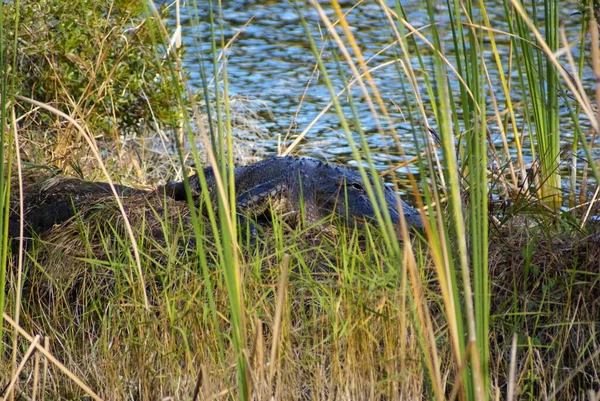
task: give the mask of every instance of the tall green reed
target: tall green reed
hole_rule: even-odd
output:
[[[469,341],[479,354],[479,360],[473,357],[473,387],[483,386],[476,396],[487,398],[489,386],[488,368],[489,352],[488,333],[489,329],[490,295],[488,272],[488,197],[489,186],[487,173],[488,169],[487,125],[486,120],[485,68],[486,61],[483,57],[483,37],[472,25],[464,27],[459,21],[464,20],[469,24],[481,23],[475,15],[479,4],[481,13],[485,13],[485,7],[482,2],[474,4],[469,1],[464,4],[456,0],[451,15],[454,49],[458,72],[464,79],[466,86],[459,85],[464,128],[466,135],[466,152],[461,168],[465,172],[463,176],[468,183],[469,195],[469,230],[468,237],[470,253],[470,267],[466,263],[462,265],[467,311],[467,319],[476,319],[469,325]],[[470,311],[470,296],[468,283],[471,268],[473,273],[473,295],[474,311]],[[460,187],[453,190],[455,195],[460,195]],[[458,114],[456,108],[451,114]],[[447,146],[452,146],[451,140]]]
[[[8,262],[10,252],[8,234],[12,169],[14,153],[13,145],[14,141],[13,132],[16,132],[14,108],[14,102],[9,101],[14,91],[14,76],[9,72],[16,70],[17,50],[17,34],[19,27],[19,11],[15,16],[12,50],[12,60],[8,60],[8,49],[10,45],[7,41],[6,33],[4,29],[4,7],[0,11],[0,125],[0,154],[2,161],[0,168],[0,230],[1,234],[0,239],[0,314],[4,312],[5,303]],[[19,264],[14,315],[16,323],[19,324],[21,287],[22,281],[21,258],[19,258]],[[16,366],[16,355],[17,333],[15,328],[13,332],[13,371]],[[0,315],[0,342],[3,337],[2,333],[3,317]],[[18,11],[20,1],[16,0],[16,7]],[[0,356],[2,353],[2,344],[0,344]]]
[[[211,31],[211,53],[214,89],[210,91],[204,70],[201,74],[204,95],[214,93],[214,102],[209,98],[205,98],[205,111],[209,116],[216,115],[216,129],[212,128],[213,121],[209,121],[210,143],[206,132],[200,132],[209,163],[216,175],[217,205],[213,205],[211,199],[205,199],[213,232],[221,234],[216,236],[218,254],[221,260],[222,271],[230,302],[231,340],[235,353],[238,383],[238,392],[240,399],[248,400],[250,389],[245,352],[246,347],[245,312],[239,250],[234,181],[234,164],[230,106],[227,79],[227,60],[224,53],[219,54],[219,49],[225,49],[223,31],[220,23],[222,11],[220,2],[216,5],[210,0],[209,5],[209,15]],[[202,193],[209,193],[198,152],[193,146],[192,151],[201,181]],[[186,129],[189,143],[195,143],[194,135],[190,125]],[[200,61],[200,69],[205,70],[204,62]],[[218,213],[218,221],[212,211],[216,209]],[[220,86],[222,79],[224,84],[223,90]],[[216,308],[212,314],[217,315]],[[196,113],[199,122],[200,114]],[[208,270],[203,273],[208,276]]]
[[[559,86],[557,68],[544,52],[539,43],[519,13],[514,13],[506,2],[506,12],[514,15],[514,19],[509,19],[509,28],[515,35],[511,39],[516,47],[521,48],[521,57],[518,63],[521,89],[524,96],[532,106],[533,124],[527,118],[532,157],[539,163],[539,173],[534,176],[534,183],[538,198],[554,211],[558,210],[562,205],[561,179],[559,170],[560,156],[559,102]],[[528,3],[535,28],[544,32],[544,39],[551,52],[558,50],[558,35],[559,31],[558,12],[558,0],[546,0],[542,3],[533,1]]]
[[[461,393],[469,399],[483,399],[488,390],[487,367],[488,354],[487,341],[489,326],[489,294],[487,256],[487,202],[488,198],[486,129],[482,63],[481,39],[476,32],[463,26],[465,20],[472,22],[474,5],[470,3],[448,2],[444,14],[449,16],[452,41],[450,47],[440,39],[435,3],[427,0],[424,4],[430,24],[426,35],[411,25],[402,6],[397,1],[395,26],[402,35],[396,39],[401,48],[403,67],[411,86],[418,108],[416,115],[423,119],[427,166],[425,175],[431,182],[431,186],[424,186],[425,199],[429,202],[433,226],[428,238],[442,294],[449,330],[449,338],[456,372],[461,378],[456,381],[453,394]],[[432,68],[434,73],[423,76],[425,90],[430,100],[431,115],[425,112],[419,86],[415,85],[415,67],[419,67],[424,71]],[[471,207],[467,226],[461,197],[463,185],[467,182]],[[435,130],[444,156],[440,159],[431,139],[431,130]],[[448,199],[448,211],[441,209],[441,191]],[[455,269],[455,259],[462,273],[460,281]],[[432,56],[419,50],[426,47]],[[471,286],[471,268],[473,272],[474,287]],[[414,66],[412,62],[414,54],[418,63]],[[406,104],[414,103],[409,97]],[[459,83],[451,86],[450,81]]]
[[[448,281],[449,287],[446,311],[449,320],[453,320],[456,331],[451,334],[457,372],[461,374],[464,389],[454,388],[468,399],[485,399],[487,385],[481,368],[487,360],[486,347],[481,346],[482,341],[487,342],[487,336],[483,338],[478,337],[477,323],[482,316],[476,316],[471,282],[470,267],[476,257],[487,252],[487,230],[481,231],[487,222],[487,210],[482,208],[481,195],[486,196],[487,184],[485,177],[485,152],[481,152],[481,132],[485,132],[485,117],[481,112],[480,71],[478,66],[477,41],[467,30],[465,35],[460,24],[465,17],[458,2],[449,3],[446,11],[452,16],[454,39],[454,51],[457,62],[456,71],[449,72],[443,56],[446,50],[440,39],[432,1],[426,3],[432,28],[434,54],[440,55],[432,60],[435,73],[434,95],[432,99],[437,105],[436,123],[441,141],[442,161],[448,193],[449,215],[449,231],[441,235],[449,241],[444,246],[453,245],[449,250],[442,249],[441,253],[453,255],[458,261],[462,282],[445,268],[444,281]],[[462,199],[461,171],[467,172],[473,210],[470,214],[469,228],[480,231],[469,236],[466,227]],[[449,79],[462,78],[460,87],[461,107],[466,109],[464,116],[473,116],[458,124],[457,120],[459,105],[455,101]],[[476,255],[469,255],[467,244],[477,234],[483,234],[471,244]],[[487,263],[472,267],[487,275]],[[468,134],[463,137],[459,131],[461,124]],[[484,290],[480,297],[485,297],[488,292]],[[466,144],[456,138],[465,138]],[[445,232],[446,227],[437,227]],[[457,307],[462,304],[465,308]]]
[[[7,101],[9,79],[5,43],[4,20],[4,7],[0,7],[0,128],[0,151],[3,161],[0,165],[0,232],[2,232],[0,239],[0,339],[3,339],[3,316],[5,301],[5,292],[8,251],[8,220],[10,189],[10,181],[8,172],[10,171],[10,159],[5,160],[4,156],[7,149],[8,134],[6,128],[8,99]],[[2,341],[0,341],[0,355],[2,355]]]
[[[0,112],[0,154],[3,160],[0,169],[0,229],[2,233],[0,237],[0,314],[4,313],[5,303],[7,274],[9,254],[8,230],[9,226],[10,198],[13,154],[14,150],[13,144],[15,140],[12,132],[16,133],[16,127],[14,103],[9,105],[8,99],[14,92],[14,77],[9,70],[16,71],[17,49],[17,34],[19,27],[19,12],[16,13],[12,51],[12,60],[8,60],[3,27],[3,11],[0,11],[0,83],[2,87],[1,91]],[[20,253],[18,261],[17,280],[15,284],[14,319],[16,325],[20,324],[22,286],[23,278],[22,263],[23,259],[22,250],[23,238],[20,238]],[[18,338],[17,327],[13,327],[12,337],[12,361],[11,372],[14,376],[17,367],[17,356]],[[3,316],[0,316],[0,343],[3,338]],[[12,391],[6,397],[11,400],[15,398]],[[21,1],[17,0],[16,4],[17,10]],[[0,344],[0,355],[2,355],[2,348]],[[21,211],[23,206],[21,202]]]
[[[207,196],[202,196],[200,200],[193,199],[187,190],[192,222],[196,240],[196,251],[205,284],[205,295],[208,300],[211,318],[221,359],[225,364],[226,338],[233,347],[236,361],[238,396],[244,400],[248,399],[250,390],[245,355],[246,343],[244,307],[236,218],[230,114],[227,86],[223,94],[220,87],[222,70],[226,81],[226,61],[224,56],[219,60],[219,48],[224,48],[222,29],[218,29],[216,21],[221,12],[220,3],[216,6],[212,1],[208,3],[211,32],[211,64],[213,76],[214,89],[209,88],[203,54],[198,57],[205,109],[201,110],[191,90],[188,86],[181,65],[181,61],[176,54],[166,60],[174,81],[181,84],[178,90],[182,119],[181,126],[174,128],[182,134],[178,136],[177,149],[182,167],[186,164],[183,156],[184,136],[190,145],[190,150],[200,179],[201,193],[205,195],[214,190],[217,194],[217,205]],[[229,315],[231,331],[229,336],[221,329],[218,318],[222,313],[217,307],[213,290],[222,286],[220,280],[212,281],[209,258],[216,256],[229,297]],[[209,256],[206,250],[205,224],[197,209],[197,201],[203,203],[208,219],[209,229],[213,232],[216,249],[215,255]],[[209,190],[203,171],[203,161],[196,146],[199,138],[206,152],[206,158],[216,177],[216,187]],[[162,31],[157,37],[156,42],[158,46],[163,46],[166,30],[163,26]],[[193,11],[197,4],[188,8],[190,20],[198,25],[197,16]],[[203,126],[201,116],[202,112],[209,116],[208,127]],[[191,106],[193,118],[188,117],[189,106]],[[188,178],[184,177],[185,186],[189,188]],[[200,131],[197,138],[194,127]]]
[[[215,106],[217,110],[217,118],[219,153],[218,166],[212,163],[213,169],[220,168],[222,182],[217,181],[217,186],[222,186],[218,192],[219,230],[222,236],[223,246],[223,274],[230,302],[232,341],[235,353],[237,371],[239,398],[247,401],[251,390],[245,352],[246,342],[245,308],[244,304],[242,278],[237,231],[237,224],[234,179],[234,165],[231,120],[227,79],[227,59],[225,53],[221,53],[222,67],[224,84],[223,102],[221,102],[219,83],[221,77],[216,60],[218,49],[214,46],[216,42],[215,38],[219,37],[221,41],[220,49],[225,49],[222,25],[217,32],[214,19],[211,24],[211,36],[214,42],[212,47],[215,91]],[[210,0],[209,5],[212,19],[214,3]],[[223,14],[220,1],[218,7],[219,15]],[[208,101],[206,107],[210,107]]]

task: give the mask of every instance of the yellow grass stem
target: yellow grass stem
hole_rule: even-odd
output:
[[[38,342],[34,342],[34,337],[30,335],[20,326],[15,322],[5,313],[3,313],[3,317],[6,322],[19,332],[19,334],[32,344],[33,347],[44,356],[48,361],[52,363],[93,399],[97,401],[102,401],[102,398],[100,397],[80,379],[76,376],[63,364],[50,353],[48,351],[45,347],[40,345]]]
[[[275,370],[278,365],[277,360],[277,354],[280,347],[280,334],[282,322],[282,315],[285,304],[287,282],[288,278],[288,272],[290,259],[290,255],[286,253],[281,264],[281,275],[277,289],[277,301],[274,319],[273,336],[270,355],[270,361],[268,377],[268,388],[273,388],[273,380],[275,376]]]
[[[13,105],[11,108],[11,125],[13,129],[13,137],[17,167],[19,194],[19,212],[20,216],[19,223],[19,230],[17,272],[17,277],[16,294],[14,316],[14,321],[19,325],[20,319],[22,296],[23,270],[24,238],[24,220],[25,212],[23,192],[22,171],[22,167],[20,149],[20,143],[17,128],[16,117]],[[17,361],[18,337],[16,329],[13,332],[12,345],[13,349],[12,358],[13,363],[12,368],[12,373],[15,377],[17,367],[16,365]],[[12,400],[15,396],[11,394],[10,396]]]
[[[517,125],[514,107],[510,94],[510,84],[506,77],[502,60],[501,60],[495,37],[496,30],[492,29],[491,24],[485,4],[483,0],[479,0],[479,9],[481,12],[490,43],[492,47],[492,52],[496,66],[502,89],[505,95],[506,107],[508,111],[513,132],[513,136],[515,143],[515,149],[517,153],[518,167],[522,180],[527,183],[527,176],[524,165],[525,166],[519,132],[517,130]],[[489,74],[486,74],[490,91],[490,97],[494,103],[496,121],[502,137],[505,155],[507,159],[514,189],[518,188],[518,182],[515,173],[515,168],[513,164],[507,139],[506,131],[503,128],[505,124],[502,124],[493,90],[495,86],[489,78]],[[503,35],[508,35],[508,32],[498,32]],[[482,63],[486,71],[485,63]]]
[[[40,378],[40,354],[38,351],[35,355],[34,367],[33,388],[31,398],[32,401],[36,401]]]
[[[6,388],[5,392],[5,396],[2,400],[5,401],[15,398],[14,397],[13,389],[23,369],[31,356],[35,351],[38,344],[40,340],[40,335],[36,335],[30,345],[28,349],[24,355],[22,360],[18,367],[13,371],[11,380]]]

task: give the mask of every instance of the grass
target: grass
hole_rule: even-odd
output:
[[[38,140],[50,131],[75,127],[94,156],[93,161],[70,172],[102,170],[102,181],[123,175],[123,168],[140,172],[140,160],[124,164],[118,157],[107,163],[85,121],[86,110],[65,110],[12,92],[4,31],[2,36],[2,139],[0,149],[4,156],[0,185],[0,226],[3,230],[0,275],[0,305],[4,318],[0,327],[0,394],[10,399],[60,398],[129,399],[417,399],[598,400],[600,357],[599,239],[593,190],[599,178],[593,156],[598,120],[594,107],[600,99],[585,82],[585,65],[599,72],[597,27],[592,8],[582,10],[580,35],[568,40],[557,18],[555,1],[527,3],[505,0],[505,26],[490,18],[484,3],[448,1],[444,9],[450,26],[439,23],[436,2],[422,1],[427,22],[417,27],[400,1],[390,8],[381,4],[382,22],[389,26],[390,43],[403,91],[405,113],[413,126],[420,182],[408,175],[419,206],[427,206],[425,231],[416,235],[393,227],[385,209],[379,212],[376,224],[357,230],[334,222],[335,231],[294,224],[276,213],[265,225],[262,237],[252,243],[237,220],[232,175],[235,141],[227,74],[227,59],[218,49],[236,44],[224,42],[219,25],[220,5],[211,3],[212,53],[209,65],[201,64],[203,102],[188,90],[184,69],[175,51],[163,66],[181,110],[181,122],[170,129],[176,138],[179,163],[210,164],[220,174],[217,205],[209,205],[204,216],[197,208],[153,194],[123,199],[104,197],[96,199],[76,217],[36,239],[23,250],[12,255],[7,236],[9,208],[18,208],[21,189],[28,191],[27,173],[16,161],[49,164],[54,155]],[[375,173],[366,135],[356,123],[360,105],[366,105],[380,126],[391,121],[389,106],[374,81],[379,65],[364,56],[343,6],[334,0],[330,7],[315,1],[296,7],[301,16],[308,6],[318,15],[323,35],[315,38],[314,21],[301,21],[322,82],[326,85],[354,159],[368,162],[360,174]],[[572,121],[577,142],[566,155],[560,134],[565,118]],[[164,26],[154,32],[157,50],[169,43]],[[390,136],[401,154],[401,139],[394,128],[380,134]],[[172,169],[172,157],[168,156],[149,168]],[[372,201],[382,196],[382,187],[366,188]],[[498,51],[497,39],[508,41],[508,53]],[[333,84],[338,78],[346,85],[342,97]],[[362,104],[351,97],[353,84],[359,88]],[[576,198],[582,207],[559,212]],[[560,166],[581,156],[587,163],[570,162],[570,172]],[[213,88],[204,74],[210,67],[215,77]],[[185,148],[184,142],[202,144],[203,150]],[[570,50],[591,48],[576,59]],[[54,125],[37,124],[50,115]],[[561,185],[571,180],[568,198]],[[496,149],[495,132],[502,148]]]

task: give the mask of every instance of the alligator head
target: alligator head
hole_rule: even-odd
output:
[[[322,211],[335,212],[346,219],[350,223],[356,223],[360,224],[365,221],[376,222],[376,207],[370,199],[360,172],[346,168],[322,163],[315,168],[314,175],[311,179],[314,183],[313,191],[316,204]],[[388,210],[392,223],[399,228],[400,219],[399,207],[402,208],[407,225],[419,229],[423,229],[423,223],[418,210],[403,202],[392,188],[385,185],[381,179],[377,177],[376,179],[382,186],[384,193],[384,199],[379,199],[377,207],[380,211],[384,208]],[[376,183],[371,174],[366,172],[374,192]]]

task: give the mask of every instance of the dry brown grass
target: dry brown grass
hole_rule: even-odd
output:
[[[598,357],[600,325],[600,238],[597,227],[591,226],[588,233],[565,232],[561,234],[538,228],[528,230],[516,227],[503,230],[492,237],[490,253],[490,274],[493,280],[492,289],[492,344],[494,369],[497,383],[504,384],[508,375],[509,346],[513,332],[518,335],[517,376],[521,391],[539,396],[560,399],[583,399],[589,395],[588,391],[600,388],[600,361]]]
[[[39,244],[29,250],[21,324],[29,333],[41,333],[51,339],[52,352],[105,399],[190,399],[199,383],[199,399],[226,399],[236,392],[233,348],[219,345],[223,339],[213,326],[205,294],[213,290],[218,311],[219,332],[228,336],[228,296],[221,280],[218,257],[208,231],[201,241],[209,255],[212,287],[207,289],[196,255],[187,205],[152,194],[124,198],[124,205],[139,242],[151,308],[146,312],[139,292],[120,213],[111,197],[100,198],[74,218],[43,235]],[[401,306],[407,299],[401,288],[395,261],[389,259],[374,237],[355,238],[348,230],[315,236],[314,231],[290,230],[277,218],[274,227],[266,227],[265,240],[244,248],[244,282],[248,337],[247,354],[254,399],[366,399],[420,399],[429,395],[423,374],[418,333],[412,323],[410,308],[403,314]],[[600,308],[600,236],[569,233],[549,235],[548,230],[513,227],[492,233],[490,273],[492,280],[491,370],[494,390],[502,399],[506,394],[513,332],[518,334],[515,385],[520,398],[549,397],[556,391],[556,399],[574,399],[599,386],[597,357]],[[454,383],[444,317],[425,246],[420,257],[429,310],[435,318],[448,397]],[[82,394],[79,387],[50,364],[45,392],[51,397],[79,398]],[[285,253],[293,255],[283,303],[277,303],[281,264]],[[27,395],[33,387],[32,363],[17,388]],[[281,327],[274,360],[270,358],[274,327]],[[282,307],[280,324],[276,320],[278,304]],[[16,290],[11,284],[8,300]]]

